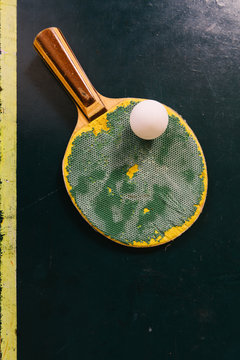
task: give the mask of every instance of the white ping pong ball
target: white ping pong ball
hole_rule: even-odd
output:
[[[168,114],[166,108],[162,104],[157,101],[153,100],[145,100],[138,103],[133,109],[130,115],[130,124],[131,128],[135,135],[143,139],[147,140],[151,140],[156,138],[163,134],[166,129],[168,125]]]

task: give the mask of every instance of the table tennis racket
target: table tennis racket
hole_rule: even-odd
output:
[[[189,228],[196,220],[200,214],[205,202],[207,191],[207,172],[205,158],[201,147],[195,135],[186,122],[180,115],[170,108],[164,105],[168,113],[169,119],[167,130],[159,137],[153,140],[144,140],[137,137],[132,131],[129,124],[130,114],[135,105],[144,100],[136,98],[113,99],[105,97],[98,93],[90,82],[59,29],[52,27],[41,31],[34,40],[34,46],[44,60],[72,97],[76,105],[78,113],[77,123],[69,142],[63,160],[63,176],[67,191],[73,203],[81,215],[95,230],[114,241],[127,246],[142,247],[150,247],[166,243],[173,240]]]

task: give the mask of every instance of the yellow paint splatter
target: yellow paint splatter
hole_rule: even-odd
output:
[[[136,163],[135,165],[130,168],[129,169],[127,173],[125,174],[131,179],[134,175],[135,173],[139,171],[138,166]]]
[[[144,211],[144,215],[145,214],[151,211],[147,208],[144,208],[143,213]]]

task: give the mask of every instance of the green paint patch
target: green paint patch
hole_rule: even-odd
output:
[[[89,188],[87,178],[86,176],[80,176],[79,175],[77,184],[72,190],[72,196],[75,198],[78,193],[80,194],[84,194],[88,193]]]
[[[86,132],[76,136],[72,144],[72,151],[68,158],[67,169],[68,173],[67,180],[71,188],[71,193],[78,207],[91,224],[106,235],[124,244],[130,244],[143,241],[150,243],[151,239],[159,239],[164,236],[164,233],[173,227],[183,225],[185,221],[193,216],[204,190],[204,181],[201,176],[204,166],[195,141],[188,133],[185,127],[176,116],[170,116],[167,131],[160,137],[151,141],[142,140],[135,136],[130,128],[129,121],[130,113],[137,102],[132,102],[127,106],[120,106],[113,112],[107,115],[107,124],[108,131],[101,131],[96,135],[92,132]]]
[[[194,171],[191,169],[185,169],[187,170],[183,171],[183,175],[188,182],[191,183],[194,179],[194,175],[195,177]]]
[[[136,185],[126,180],[125,181],[124,179],[121,187],[121,191],[123,194],[132,193],[136,190]]]

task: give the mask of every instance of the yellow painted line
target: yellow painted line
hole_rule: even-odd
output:
[[[15,0],[0,1],[0,44],[1,48],[0,63],[0,85],[2,89],[0,92],[0,100],[1,104],[0,115],[0,178],[2,183],[0,186],[0,208],[2,212],[3,220],[1,227],[1,233],[3,237],[1,244],[1,261],[0,265],[1,283],[1,359],[12,360],[16,360],[17,356],[16,333],[16,228],[16,97],[16,8],[17,4]]]

